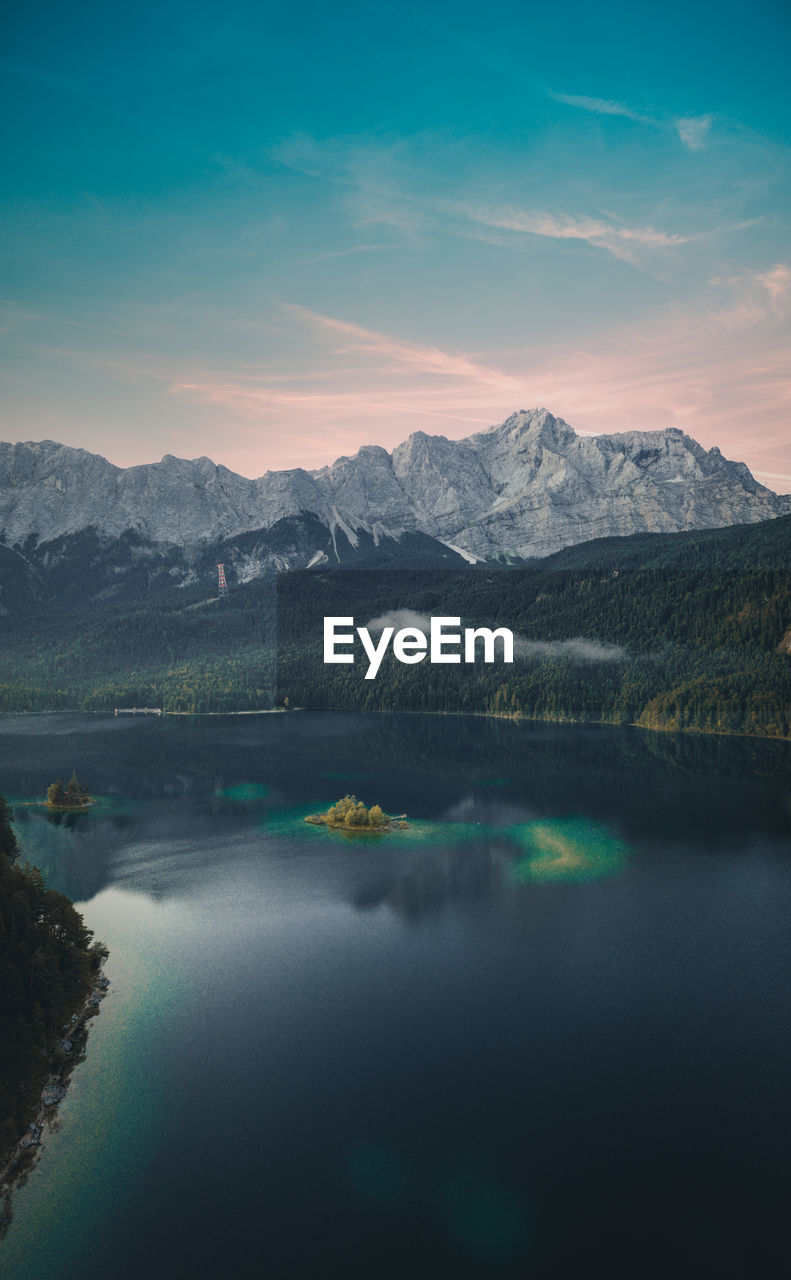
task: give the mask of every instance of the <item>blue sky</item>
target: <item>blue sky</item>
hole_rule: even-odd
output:
[[[5,144],[1,302],[3,438],[53,438],[98,451],[124,465],[173,454],[209,456],[249,475],[290,465],[317,466],[366,442],[392,446],[416,428],[457,437],[501,420],[516,408],[544,404],[582,431],[675,426],[749,464],[771,488],[791,489],[788,362],[791,295],[788,67],[791,12],[786,4],[566,5],[165,3],[154,6],[36,4],[6,20],[1,63]]]

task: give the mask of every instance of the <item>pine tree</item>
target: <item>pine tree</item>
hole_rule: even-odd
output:
[[[5,855],[11,862],[18,856],[18,847],[15,835],[11,823],[11,810],[5,798],[0,795],[0,855]]]
[[[55,807],[61,807],[67,804],[67,796],[62,784],[62,780],[58,779],[49,786],[47,790],[47,801],[50,806]]]
[[[75,769],[65,791],[66,799],[66,804],[73,806],[86,804],[88,800],[88,794],[87,787],[80,783],[76,774]]]

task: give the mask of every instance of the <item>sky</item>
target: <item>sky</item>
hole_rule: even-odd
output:
[[[3,238],[0,247],[0,436],[6,440],[52,439],[100,453],[119,465],[204,455],[250,477],[290,466],[318,467],[367,443],[391,448],[416,430],[458,438],[502,421],[516,409],[544,406],[586,434],[673,426],[749,465],[758,479],[780,492],[791,491],[791,178],[787,71],[791,49],[791,8],[785,0],[567,3],[318,3],[228,2],[33,3],[6,13],[0,50]]]

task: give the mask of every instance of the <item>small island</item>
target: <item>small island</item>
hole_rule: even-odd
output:
[[[95,802],[89,794],[87,787],[79,782],[75,769],[68,784],[64,787],[62,782],[59,778],[47,788],[47,807],[52,810],[69,812],[83,810],[87,808]]]
[[[305,819],[308,824],[324,826],[349,832],[377,833],[407,828],[406,814],[391,816],[384,813],[380,806],[375,804],[369,808],[353,795],[346,795],[332,805],[325,813],[308,815]]]

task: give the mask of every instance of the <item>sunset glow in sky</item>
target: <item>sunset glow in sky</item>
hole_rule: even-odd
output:
[[[1,62],[5,143],[1,304],[3,440],[54,439],[104,454],[120,465],[204,454],[248,476],[290,466],[316,467],[371,442],[391,448],[415,429],[457,438],[542,404],[585,433],[675,426],[747,465],[772,489],[791,491],[791,277],[788,71],[791,11],[781,0],[746,3],[591,4],[367,3],[144,3],[138,6],[34,4],[7,18]]]

